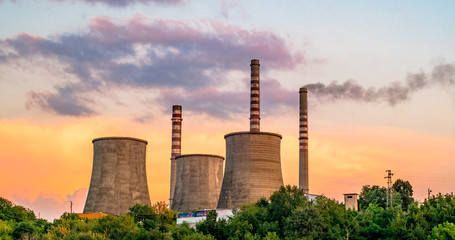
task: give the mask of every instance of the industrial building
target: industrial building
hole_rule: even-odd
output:
[[[224,157],[215,155],[201,154],[178,155],[175,159],[177,167],[175,188],[174,193],[174,200],[172,205],[172,209],[179,212],[188,212],[197,209],[212,209],[216,208],[223,178],[223,167]]]
[[[182,130],[182,106],[178,105],[174,105],[172,109],[172,133],[171,156],[170,194],[169,208],[178,212],[191,211],[197,209],[212,209],[216,208],[223,179],[223,167],[224,157],[210,154],[181,154]]]
[[[358,194],[356,193],[350,193],[348,194],[344,194],[344,201],[345,207],[346,209],[350,209],[356,211],[358,211]]]
[[[268,197],[283,185],[283,181],[281,167],[281,160],[280,147],[282,136],[276,133],[260,132],[260,83],[259,60],[253,59],[251,62],[251,83],[250,106],[250,131],[229,133],[224,136],[226,143],[226,164],[224,173],[223,182],[217,208],[231,208],[256,201],[262,197]]]
[[[250,130],[230,133],[224,136],[226,144],[226,159],[221,156],[206,154],[181,154],[182,132],[182,105],[172,105],[172,137],[170,165],[170,186],[169,205],[170,209],[181,212],[191,211],[195,209],[231,209],[257,200],[263,197],[267,198],[284,184],[281,169],[281,134],[260,131],[260,61],[254,58],[251,62],[250,115]],[[116,215],[126,214],[130,207],[137,203],[141,204],[150,205],[145,166],[145,157],[147,141],[135,138],[121,137],[108,137],[93,139],[94,153],[92,176],[84,213],[96,213],[100,212]],[[310,198],[316,195],[309,195],[308,162],[308,117],[307,88],[300,88],[299,145],[299,186]],[[223,165],[224,159],[226,163],[223,171]]]
[[[150,201],[147,183],[146,168],[145,162],[147,141],[139,139],[126,137],[106,137],[93,139],[93,164],[91,180],[87,198],[83,213],[105,213],[113,215],[122,215],[127,213],[130,207],[136,204],[150,205]]]

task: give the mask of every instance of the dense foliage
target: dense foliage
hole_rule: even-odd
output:
[[[152,206],[136,205],[131,207],[129,213],[123,216],[108,216],[98,219],[84,219],[75,214],[66,213],[52,223],[36,218],[33,212],[20,206],[16,206],[6,199],[0,198],[0,239],[191,239],[348,239],[455,239],[455,196],[451,194],[433,196],[420,205],[412,198],[412,185],[407,181],[397,180],[393,186],[393,206],[386,208],[385,197],[386,189],[378,186],[364,186],[359,197],[359,211],[346,210],[344,205],[321,195],[311,202],[297,187],[282,187],[267,199],[262,199],[252,204],[242,206],[234,211],[234,216],[228,220],[217,220],[216,212],[209,212],[206,220],[197,224],[195,228],[191,228],[184,224],[176,225],[176,214],[167,208],[165,202],[158,202]]]

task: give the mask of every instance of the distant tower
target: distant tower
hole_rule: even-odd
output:
[[[350,193],[348,194],[344,194],[344,201],[345,207],[346,209],[350,209],[356,211],[358,211],[358,194],[356,193]]]
[[[184,154],[176,157],[177,167],[176,181],[175,186],[173,203],[171,209],[175,211],[182,212],[191,211],[195,209],[216,209],[223,179],[223,167],[224,157],[206,154]]]
[[[243,204],[251,203],[263,197],[268,197],[283,185],[283,181],[281,169],[280,147],[282,136],[275,133],[260,132],[259,79],[259,60],[253,59],[251,62],[251,84],[250,117],[250,132],[236,132],[227,134],[223,137],[226,139],[226,160],[224,176],[217,208],[224,208],[237,207]]]
[[[169,207],[172,208],[176,179],[177,164],[175,158],[181,154],[181,139],[182,115],[182,106],[178,105],[174,105],[172,109],[172,135],[171,158],[171,162],[170,185],[170,190]]]
[[[122,215],[129,212],[129,208],[136,204],[150,205],[150,201],[147,183],[145,158],[147,141],[134,138],[120,137],[93,138],[94,155],[91,181],[86,203],[84,209],[83,213],[97,213],[101,212],[116,215]]]
[[[300,106],[299,129],[299,188],[303,190],[305,193],[309,193],[309,175],[308,152],[308,115],[307,92],[307,88],[300,88],[299,95],[300,93]]]

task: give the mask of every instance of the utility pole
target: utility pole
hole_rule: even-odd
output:
[[[430,199],[430,195],[432,191],[429,187],[428,189],[428,201]]]
[[[390,190],[391,190],[392,180],[392,176],[395,174],[390,170],[386,170],[387,176],[383,178],[387,179],[387,190],[386,194],[387,202],[387,208],[389,205],[389,197],[390,199],[390,206],[394,207],[393,206],[393,195]]]
[[[71,200],[70,202],[70,213],[73,213],[72,208],[73,204]]]

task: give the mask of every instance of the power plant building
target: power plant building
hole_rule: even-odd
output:
[[[182,212],[191,211],[197,209],[212,209],[216,208],[223,179],[223,167],[224,157],[206,154],[186,154],[175,157],[177,169],[176,174],[176,179],[173,202],[171,210]]]
[[[170,165],[170,185],[169,208],[179,212],[185,212],[197,209],[230,209],[256,201],[263,197],[267,198],[284,184],[281,168],[281,134],[260,131],[260,85],[259,60],[253,59],[250,64],[251,70],[250,107],[250,131],[244,131],[229,133],[224,136],[226,144],[226,160],[222,156],[207,154],[189,154],[181,155],[182,131],[182,106],[176,105],[172,106],[172,137]],[[127,213],[130,207],[136,204],[150,205],[150,201],[147,183],[146,168],[146,149],[147,141],[128,137],[106,137],[93,139],[93,166],[89,191],[83,213],[103,213],[115,215],[122,215]],[[309,190],[308,167],[308,117],[307,88],[301,88],[299,92],[300,96],[299,141],[299,188],[308,194]],[[223,174],[223,161],[226,161]]]
[[[226,163],[222,186],[217,208],[231,208],[256,201],[262,197],[268,197],[283,185],[281,166],[280,147],[282,136],[276,133],[260,132],[260,103],[259,80],[259,60],[253,59],[251,62],[251,83],[250,106],[250,132],[236,132],[225,135],[226,145]]]
[[[128,213],[130,207],[136,204],[150,205],[150,201],[147,183],[146,168],[146,149],[147,141],[139,139],[126,137],[106,137],[93,139],[93,165],[90,186],[86,202],[83,213],[105,213],[115,215],[122,215]]]

